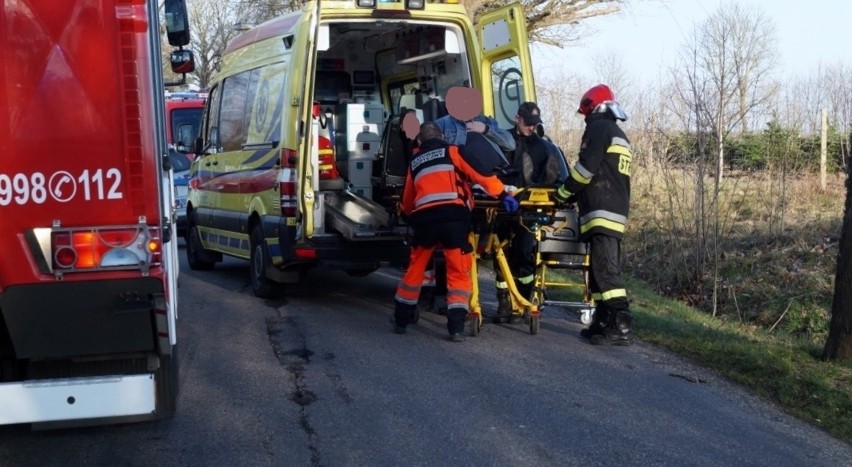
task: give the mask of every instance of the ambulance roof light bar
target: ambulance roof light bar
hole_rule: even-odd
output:
[[[434,3],[459,4],[458,0],[356,0],[357,7],[368,8],[375,8],[378,3],[405,3],[406,9],[424,9],[426,3]]]

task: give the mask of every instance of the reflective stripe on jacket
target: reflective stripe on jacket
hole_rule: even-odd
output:
[[[494,176],[485,176],[480,174],[464,161],[456,146],[448,146],[440,140],[434,139],[424,142],[410,163],[402,199],[402,212],[409,216],[420,211],[440,206],[452,205],[473,208],[471,184],[480,184],[488,194],[496,198],[500,197],[504,190],[504,185]]]
[[[586,119],[586,128],[583,136],[578,160],[570,172],[570,176],[561,189],[577,195],[580,219],[580,237],[585,240],[591,235],[598,233],[622,238],[628,217],[630,196],[630,174],[632,155],[630,143],[625,134],[608,113],[592,113]]]

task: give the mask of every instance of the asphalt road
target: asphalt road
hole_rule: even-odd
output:
[[[366,278],[352,278],[338,272],[311,271],[304,283],[290,288],[282,299],[266,301],[252,297],[244,261],[228,260],[211,272],[191,272],[182,257],[179,324],[180,392],[176,418],[160,422],[34,432],[24,425],[0,427],[0,466],[153,465],[409,466],[414,465],[703,465],[830,466],[852,465],[852,447],[799,420],[721,378],[660,349],[640,343],[628,348],[594,348],[579,337],[580,324],[574,312],[546,307],[539,335],[529,335],[528,325],[488,324],[479,335],[457,344],[446,340],[445,317],[427,312],[405,336],[392,333],[388,322],[398,270],[382,270]],[[486,311],[496,307],[489,291],[482,296]]]

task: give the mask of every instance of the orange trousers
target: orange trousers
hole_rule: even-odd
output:
[[[463,253],[461,248],[444,249],[447,272],[447,305],[448,313],[453,309],[468,312],[472,286],[470,274],[472,257],[472,253]],[[395,298],[398,303],[416,307],[423,282],[424,274],[436,246],[434,245],[428,247],[418,246],[412,247],[408,269],[398,285]]]

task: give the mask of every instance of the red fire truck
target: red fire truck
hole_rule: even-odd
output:
[[[70,0],[61,2],[0,0],[0,227],[0,424],[31,423],[40,428],[148,420],[174,415],[177,390],[177,252],[173,221],[173,194],[165,133],[159,13],[157,0]],[[180,75],[193,70],[192,52],[183,48],[190,40],[184,0],[165,0],[163,12],[170,45],[180,47],[171,52],[172,70]]]

